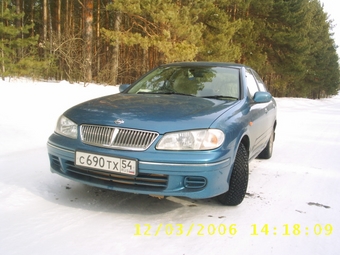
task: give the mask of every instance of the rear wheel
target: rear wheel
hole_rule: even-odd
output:
[[[270,159],[272,155],[273,150],[273,146],[275,135],[274,129],[271,134],[270,138],[266,146],[263,151],[259,154],[258,158],[261,159]]]
[[[229,190],[221,195],[217,196],[217,198],[222,204],[227,205],[234,206],[240,204],[243,200],[246,193],[248,182],[249,171],[248,162],[248,154],[245,146],[241,143],[238,149],[235,160],[229,185]]]

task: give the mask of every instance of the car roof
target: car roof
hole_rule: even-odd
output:
[[[234,63],[224,62],[213,62],[200,61],[196,62],[177,62],[161,65],[164,66],[201,66],[199,67],[206,66],[210,66],[217,67],[215,66],[224,67],[229,67],[238,68],[247,67],[246,65]]]

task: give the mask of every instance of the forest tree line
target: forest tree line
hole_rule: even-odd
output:
[[[1,0],[0,29],[0,54],[1,76],[26,76],[38,79],[49,79],[91,82],[114,85],[124,83],[131,83],[147,71],[161,64],[179,61],[210,61],[243,63],[256,69],[265,81],[270,92],[275,96],[319,98],[337,94],[339,89],[340,75],[336,46],[332,36],[332,23],[319,0],[135,0]]]

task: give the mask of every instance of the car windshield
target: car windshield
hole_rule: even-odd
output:
[[[164,66],[156,69],[150,73],[134,85],[127,93],[136,94],[148,93],[149,94],[176,94],[226,100],[236,100],[240,98],[240,79],[239,70],[235,68],[225,67],[211,67],[169,66]]]

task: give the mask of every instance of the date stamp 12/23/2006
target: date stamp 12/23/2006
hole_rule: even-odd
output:
[[[134,224],[134,236],[158,236],[162,234],[169,236],[223,236],[227,235],[234,236],[241,234],[236,224],[192,224],[188,225],[180,224],[171,224],[173,223],[163,224],[162,223],[153,226],[150,224]],[[242,233],[252,236],[325,236],[329,236],[333,234],[333,228],[332,224],[315,224],[307,226],[299,224],[283,224],[279,226],[276,226],[268,224],[250,224],[248,233]]]

